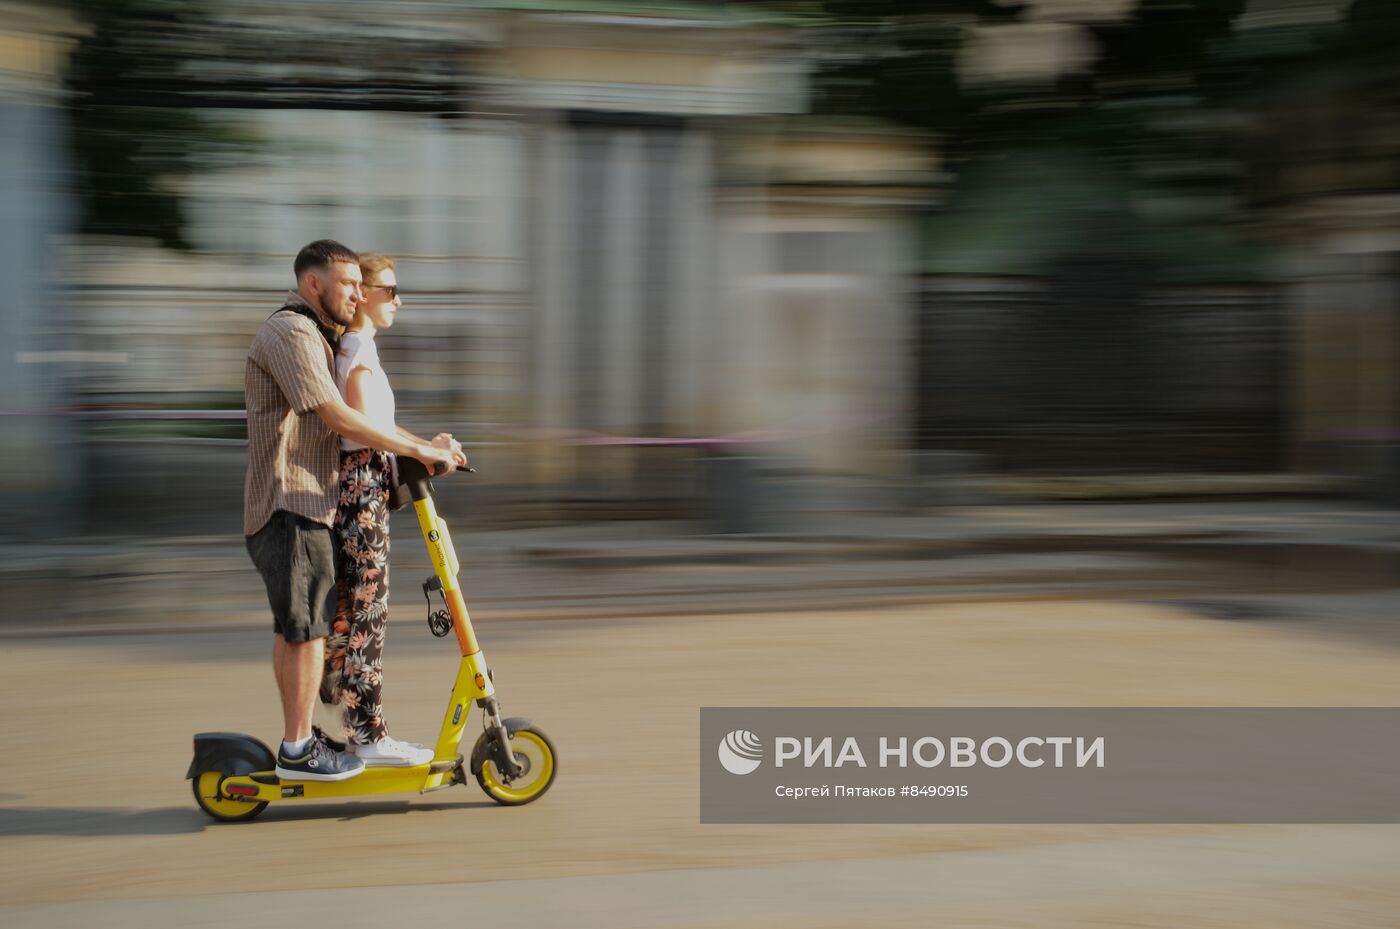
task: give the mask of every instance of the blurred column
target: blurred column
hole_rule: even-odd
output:
[[[634,181],[641,173],[645,155],[645,134],[639,129],[627,129],[617,133],[607,167],[608,212],[611,218],[609,244],[604,260],[603,283],[608,297],[603,304],[603,328],[608,336],[601,347],[605,360],[600,373],[603,378],[600,424],[607,431],[628,432],[641,417],[641,338],[645,308],[642,296],[645,201],[642,188]]]
[[[743,311],[730,310],[733,381],[738,390],[727,410],[726,430],[754,430],[775,440],[809,472],[880,478],[901,470],[907,430],[903,420],[912,388],[914,346],[909,337],[918,306],[911,286],[913,259],[909,216],[928,204],[935,160],[924,139],[873,122],[858,126],[791,123],[780,133],[746,139],[724,192],[727,233],[720,278],[733,282],[729,300]]]
[[[1383,470],[1400,485],[1400,474],[1380,459],[1389,459],[1390,449],[1400,444],[1400,388],[1397,384],[1397,366],[1400,362],[1400,322],[1396,318],[1400,288],[1394,255],[1389,253],[1316,255],[1300,263],[1294,287],[1295,373],[1293,384],[1295,463],[1304,470],[1329,469],[1376,479]]]
[[[572,139],[566,126],[548,115],[535,126],[537,144],[529,187],[534,193],[530,208],[534,214],[535,246],[533,253],[535,315],[531,325],[533,425],[549,430],[573,425],[572,387],[570,357],[576,333],[571,297],[576,287],[576,266],[569,259],[575,247],[572,236],[576,192],[570,182]],[[546,484],[555,483],[568,474],[572,463],[566,458],[567,446],[545,440],[533,462],[533,480]]]
[[[38,514],[65,523],[74,496],[68,492],[79,477],[63,450],[67,428],[65,418],[53,411],[62,404],[63,377],[84,359],[81,353],[65,351],[69,337],[52,292],[58,261],[58,235],[67,227],[70,208],[66,188],[59,75],[72,22],[39,6],[0,4],[0,136],[0,255],[4,255],[0,308],[0,340],[5,356],[0,365],[0,513],[9,534],[27,536],[39,531]]]
[[[684,431],[703,432],[714,424],[712,414],[718,398],[716,370],[720,351],[716,302],[715,221],[714,135],[693,128],[683,133],[678,156],[678,180],[673,193],[673,213],[678,219],[675,244],[676,268],[675,322],[671,335],[670,356],[676,359],[672,420]]]

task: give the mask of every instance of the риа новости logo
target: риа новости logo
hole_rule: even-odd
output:
[[[756,770],[762,761],[763,750],[761,740],[752,731],[740,729],[732,731],[722,739],[718,749],[718,757],[725,770],[732,774],[744,775]]]

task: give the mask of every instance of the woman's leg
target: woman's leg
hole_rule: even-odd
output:
[[[323,704],[332,705],[341,703],[342,673],[349,639],[352,608],[350,593],[350,568],[353,564],[345,554],[345,526],[355,526],[358,511],[357,494],[351,494],[350,477],[364,462],[364,456],[357,452],[341,452],[338,479],[338,491],[337,507],[333,526],[336,550],[336,584],[337,608],[331,631],[326,640],[324,668],[320,691],[320,699]]]
[[[319,696],[322,703],[328,705],[338,704],[341,700],[340,693],[343,666],[349,638],[350,604],[347,580],[340,551],[339,512],[336,523],[337,580],[336,584],[337,608],[331,631],[325,642],[324,664]]]
[[[337,511],[336,527],[341,546],[342,594],[335,627],[337,633],[344,617],[344,647],[331,646],[327,669],[339,663],[338,696],[345,713],[345,738],[356,743],[375,743],[387,734],[382,704],[382,661],[388,605],[389,514],[388,505],[389,464],[386,454],[369,450],[342,453],[340,502]]]

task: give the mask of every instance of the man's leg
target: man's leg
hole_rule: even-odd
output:
[[[275,771],[281,779],[339,781],[363,772],[363,761],[334,750],[333,746],[312,738],[312,713],[322,678],[326,635],[330,630],[335,608],[335,570],[332,532],[286,511],[278,511],[260,531],[247,539],[249,552],[266,585],[274,622],[273,668],[284,714],[284,740],[278,752]]]
[[[273,656],[274,670],[282,700],[284,719],[284,739],[277,753],[275,773],[283,780],[341,781],[364,772],[364,763],[359,759],[341,752],[313,735],[311,719],[320,684],[324,651],[324,637],[316,637],[300,643],[288,643],[280,634],[274,641]]]
[[[284,719],[284,740],[293,744],[310,737],[312,714],[320,685],[324,661],[324,638],[315,638],[303,643],[289,643],[280,635],[275,635],[273,654],[274,673],[281,697]]]

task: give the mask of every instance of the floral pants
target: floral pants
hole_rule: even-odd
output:
[[[344,705],[344,738],[355,743],[376,742],[387,734],[382,703],[382,660],[388,611],[389,575],[389,514],[388,501],[391,467],[387,453],[365,449],[341,453],[339,497],[335,520],[336,535],[340,548],[337,564],[337,612],[326,646],[326,662],[321,691],[322,702]]]

